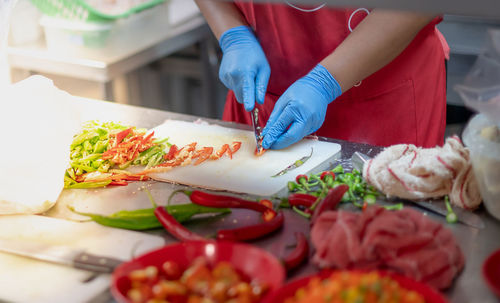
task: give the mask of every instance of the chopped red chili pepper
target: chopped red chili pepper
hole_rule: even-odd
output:
[[[268,222],[275,218],[277,214],[275,210],[271,209],[269,209],[263,213],[262,216],[263,220],[266,222]]]
[[[273,205],[271,201],[267,199],[261,199],[259,202],[259,204],[261,204],[269,208],[262,214],[262,216],[263,220],[267,222],[272,220],[276,215],[276,211],[273,209]]]
[[[265,150],[262,146],[262,143],[263,139],[260,139],[258,142],[256,147],[254,153],[255,156],[259,157],[265,153],[266,149]]]
[[[194,158],[198,158],[196,162],[194,164],[195,166],[200,164],[206,160],[209,159],[213,152],[213,147],[203,147],[203,149],[197,151],[195,156],[192,157]]]
[[[233,143],[232,141],[232,150],[230,150],[231,154],[231,155],[237,152],[240,148],[242,143],[238,141],[234,141]]]
[[[309,190],[308,180],[309,182],[309,180],[307,175],[301,174],[296,177],[296,183],[297,183],[303,186],[308,190]]]
[[[283,259],[283,263],[287,271],[289,271],[295,268],[299,265],[308,257],[309,251],[309,245],[305,235],[301,232],[295,232],[294,235],[297,242],[295,247],[293,251],[284,258]]]
[[[299,174],[301,175],[297,175],[296,178],[296,182],[300,184],[304,183],[302,182],[307,182],[308,180],[308,176],[303,174]]]
[[[126,175],[121,178],[122,180],[131,181],[146,181],[150,179],[148,176],[144,175]]]
[[[227,153],[230,159],[232,159],[232,152],[229,146],[229,144],[224,144],[221,148],[216,154],[214,157],[214,159],[218,159],[222,157],[225,154],[223,153]]]
[[[271,201],[267,199],[262,199],[258,202],[261,204],[267,207],[272,209],[273,207],[273,205]]]
[[[133,128],[130,128],[126,129],[117,133],[116,135],[116,139],[114,145],[115,146],[116,146],[120,143],[131,133],[132,129]]]
[[[129,183],[123,180],[119,180],[121,181],[112,181],[106,186],[127,186],[128,184]]]
[[[324,179],[328,176],[331,176],[334,180],[335,178],[335,174],[331,171],[325,171],[321,173],[320,178],[322,180],[326,180]]]
[[[344,194],[349,188],[349,186],[345,184],[341,184],[329,190],[326,196],[318,205],[315,209],[313,214],[311,218],[311,226],[315,221],[319,216],[320,214],[327,210],[335,209],[342,198]]]
[[[168,161],[174,159],[176,155],[179,150],[177,146],[175,144],[171,146],[168,153],[164,156],[164,159]]]
[[[318,198],[318,197],[309,194],[301,193],[293,193],[288,196],[288,201],[291,206],[303,206],[308,208],[311,207]]]
[[[262,223],[229,230],[219,230],[217,233],[217,240],[242,241],[247,241],[256,239],[262,237],[271,233],[277,230],[282,227],[284,220],[284,216],[281,210],[271,221]]]
[[[180,241],[187,241],[206,240],[201,236],[192,232],[183,226],[171,215],[167,211],[163,206],[159,206],[155,208],[154,213],[158,220],[170,234]]]

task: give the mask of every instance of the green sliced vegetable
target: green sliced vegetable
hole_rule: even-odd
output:
[[[458,219],[451,206],[449,201],[449,197],[445,195],[444,199],[447,210],[446,221],[449,223],[455,223],[459,220]]]
[[[70,189],[80,189],[91,188],[104,187],[110,184],[111,182],[111,180],[105,180],[107,181],[91,182],[83,182],[75,183],[65,186],[65,188]]]
[[[403,209],[404,206],[403,203],[397,203],[399,204],[389,205],[384,206],[385,209],[390,210],[399,210]]]
[[[135,132],[145,134],[147,129],[139,129],[118,123],[112,122],[99,123],[98,121],[89,121],[84,124],[81,132],[74,136],[71,146],[70,157],[70,167],[67,171],[67,176],[73,181],[65,180],[65,188],[83,188],[98,187],[94,181],[92,185],[84,184],[79,186],[74,184],[78,176],[87,173],[97,171],[105,173],[116,166],[111,160],[102,160],[102,154],[111,148],[110,143],[110,135],[114,135],[126,129],[132,128]],[[128,162],[120,165],[117,168],[124,169],[132,165],[149,165],[148,168],[158,165],[162,162],[168,142],[168,138],[153,140],[154,146],[143,152],[132,162]]]
[[[364,196],[363,201],[370,205],[375,204],[376,200],[376,196],[372,194],[368,194]]]

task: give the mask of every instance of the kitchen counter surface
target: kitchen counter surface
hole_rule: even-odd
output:
[[[461,224],[447,225],[454,233],[466,257],[465,269],[455,281],[451,289],[445,292],[450,301],[455,303],[468,302],[498,302],[491,291],[486,286],[481,274],[481,267],[485,259],[494,251],[500,248],[500,222],[491,217],[482,207],[475,212],[482,218],[486,227],[480,230]],[[146,186],[159,204],[165,203],[170,193],[180,187],[172,184],[151,181],[133,183],[128,186],[94,190],[64,190],[59,199],[58,205],[63,205],[75,201],[88,204],[87,210],[96,210],[102,205],[112,205],[102,212],[110,213],[124,209],[133,209],[150,207],[150,203],[146,195],[140,191]],[[168,119],[195,121],[198,117],[101,101],[85,99],[78,99],[77,104],[81,112],[82,120],[119,121],[123,123],[146,128],[153,128]],[[292,211],[285,211],[285,225],[282,231],[252,243],[271,252],[278,257],[284,255],[286,246],[294,243],[294,231],[302,231],[308,234],[309,230],[308,222]],[[230,215],[221,219],[189,223],[188,228],[205,235],[213,234],[216,229],[223,228],[233,228],[239,225],[249,224],[255,219],[245,210],[236,210]],[[350,167],[350,158],[354,151],[359,151],[371,156],[376,155],[382,148],[369,145],[331,139],[323,139],[332,142],[339,143],[342,147],[341,156],[329,165],[332,167],[340,163],[346,168]],[[314,273],[316,269],[310,264],[292,273],[291,279]],[[208,119],[202,119],[208,122],[241,129],[250,129],[250,126]],[[426,211],[417,207],[420,211],[424,212],[431,218],[443,224],[447,224],[444,217]],[[60,207],[49,212],[48,216],[65,217]],[[152,233],[164,236],[167,243],[175,241],[161,229]],[[176,200],[186,202],[187,198],[180,196],[176,196]],[[416,207],[411,204],[404,207]],[[342,205],[347,208],[351,205]]]

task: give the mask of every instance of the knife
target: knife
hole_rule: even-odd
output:
[[[484,223],[481,218],[477,215],[461,208],[455,207],[452,206],[453,210],[457,217],[458,221],[467,225],[478,229],[482,229],[485,227]],[[410,202],[420,207],[446,217],[448,212],[444,203],[436,202],[419,201],[415,201],[403,199],[401,199],[405,201]],[[370,160],[371,158],[368,156],[359,152],[355,152],[351,157],[351,161],[354,168],[362,172],[364,164]]]
[[[262,133],[262,129],[259,125],[258,115],[259,111],[257,107],[253,107],[255,108],[251,111],[252,124],[256,141],[257,148],[256,150],[256,154],[260,154],[263,148],[262,147],[262,138],[263,140]]]
[[[306,155],[301,158],[280,171],[271,177],[278,177],[283,175],[290,171],[303,165],[306,161],[310,159],[313,153],[313,147],[311,147],[311,149],[310,154]]]
[[[12,254],[48,262],[72,267],[75,268],[100,273],[112,273],[116,267],[124,261],[108,257],[95,255],[87,253],[83,250],[74,249],[67,246],[50,245],[43,243],[31,241],[25,241],[14,239],[8,239],[0,238],[0,252],[4,252]]]

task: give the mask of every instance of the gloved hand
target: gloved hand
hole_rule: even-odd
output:
[[[326,68],[319,64],[305,76],[293,83],[283,94],[277,101],[266,125],[263,131],[263,148],[282,149],[300,140],[304,137],[318,130],[324,121],[328,104],[338,97],[342,93],[340,85],[338,83]]]
[[[236,96],[238,102],[244,104],[245,110],[250,111],[253,109],[256,101],[263,105],[271,70],[265,55],[258,41],[254,35],[251,28],[247,26],[239,26],[230,29],[223,33],[219,42],[223,52],[223,56],[219,72],[219,78],[227,88],[233,90]]]

